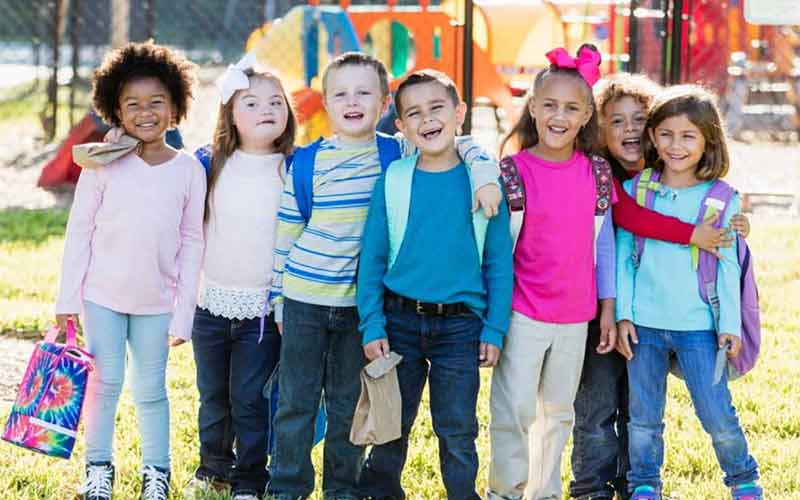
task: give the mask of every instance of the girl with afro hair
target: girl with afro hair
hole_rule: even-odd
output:
[[[56,306],[56,321],[62,329],[81,312],[87,346],[95,358],[95,368],[90,375],[85,413],[86,480],[80,491],[84,500],[111,500],[114,480],[113,443],[116,410],[125,375],[127,356],[141,438],[143,479],[141,499],[166,500],[169,493],[170,468],[169,409],[165,381],[169,345],[175,347],[190,339],[203,246],[203,214],[206,183],[204,169],[191,154],[171,148],[165,141],[166,131],[185,119],[192,94],[194,65],[174,51],[151,42],[129,44],[111,52],[93,76],[93,103],[96,112],[109,124],[120,128],[138,144],[133,151],[97,169],[84,169],[78,181],[67,227],[59,294]]]

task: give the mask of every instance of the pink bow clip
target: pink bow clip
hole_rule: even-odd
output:
[[[601,57],[599,53],[586,47],[580,49],[576,58],[571,57],[567,51],[560,47],[545,53],[551,64],[559,68],[569,68],[576,69],[591,88],[600,79],[600,71],[599,66],[601,61]]]

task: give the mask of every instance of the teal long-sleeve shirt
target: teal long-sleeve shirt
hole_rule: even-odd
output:
[[[710,307],[701,298],[698,287],[697,272],[693,266],[690,246],[646,239],[639,269],[633,265],[632,256],[635,244],[633,235],[625,229],[617,228],[617,291],[616,312],[617,320],[629,320],[636,324],[652,328],[679,331],[714,330],[714,320]],[[731,247],[720,249],[721,258],[718,262],[717,292],[720,300],[720,319],[719,332],[739,336],[741,327],[740,302],[740,271],[735,244]],[[654,210],[665,215],[674,216],[687,223],[694,223],[705,195],[712,185],[710,181],[686,188],[675,189],[665,186],[655,195]],[[736,194],[728,204],[723,215],[723,226],[729,226],[731,217],[740,211],[740,199]],[[632,180],[623,184],[627,192],[632,193]]]
[[[376,183],[363,237],[357,284],[357,301],[364,344],[387,336],[385,329],[386,322],[383,310],[384,287],[404,297],[431,303],[463,303],[484,320],[481,342],[488,342],[500,348],[509,325],[513,284],[512,253],[508,211],[504,201],[498,214],[488,224],[482,267],[479,261],[472,225],[470,180],[465,166],[460,164],[450,170],[434,173],[418,169],[414,172],[407,229],[394,266],[388,270],[389,236],[386,213],[385,182],[384,176]]]

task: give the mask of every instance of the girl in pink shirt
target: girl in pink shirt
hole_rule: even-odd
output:
[[[491,460],[488,499],[561,499],[560,459],[574,420],[573,404],[582,368],[588,323],[597,313],[598,297],[601,305],[601,337],[597,352],[610,352],[615,346],[614,303],[614,240],[610,206],[616,199],[608,177],[601,183],[602,175],[611,176],[606,161],[590,157],[598,133],[591,86],[599,77],[600,55],[592,45],[583,45],[574,59],[560,48],[546,54],[552,65],[537,75],[524,114],[509,136],[521,149],[513,158],[525,193],[524,219],[515,248],[511,323],[499,363],[494,370],[491,395]],[[603,165],[606,173],[596,174],[594,164]],[[598,196],[599,189],[608,189],[604,196]]]
[[[90,376],[85,414],[86,452],[86,480],[80,491],[84,500],[109,500],[112,496],[115,470],[112,455],[115,414],[125,375],[126,357],[132,374],[132,390],[140,428],[143,459],[142,500],[167,499],[170,479],[169,410],[165,381],[168,347],[180,345],[190,338],[203,246],[203,208],[206,186],[203,168],[194,157],[165,144],[166,131],[185,118],[191,97],[194,65],[165,47],[150,43],[131,43],[109,54],[93,77],[93,104],[102,119],[140,141],[136,150],[100,168],[83,170],[78,182],[68,222],[59,295],[56,307],[56,320],[61,328],[82,311],[87,348],[95,357],[95,368]]]

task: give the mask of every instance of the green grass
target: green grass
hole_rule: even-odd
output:
[[[0,92],[0,130],[33,130],[38,136],[43,136],[40,118],[40,114],[45,108],[48,102],[46,81],[42,81],[35,87],[31,82],[6,89]],[[58,141],[68,133],[70,120],[69,111],[69,94],[70,90],[68,86],[60,86],[58,90],[58,97],[57,126],[54,140]],[[90,108],[88,89],[85,84],[77,89],[75,103],[74,122],[78,123]],[[50,110],[48,106],[48,114]]]
[[[800,250],[800,223],[777,223],[756,219],[750,240],[756,260],[761,295],[764,330],[763,353],[756,371],[732,385],[734,399],[752,451],[761,466],[762,482],[769,499],[800,500],[800,379]],[[0,213],[0,313],[2,330],[43,328],[50,322],[62,245],[63,212],[52,215],[8,213]],[[675,500],[728,499],[710,443],[694,415],[686,388],[674,378],[670,379],[666,434],[666,461],[663,473],[666,493]],[[78,444],[72,461],[52,459],[0,443],[0,499],[30,500],[71,498],[82,477],[83,443]],[[197,460],[196,412],[198,407],[191,348],[186,346],[171,351],[168,380],[172,417],[173,498],[182,498],[179,492],[190,477]],[[438,468],[437,447],[425,401],[412,437],[404,482],[411,499],[445,499]],[[139,482],[140,449],[134,411],[130,397],[125,393],[120,404],[116,431],[117,499],[136,499]],[[485,491],[488,472],[488,422],[489,372],[484,372],[479,404],[480,435],[478,441],[481,463],[478,488]],[[569,462],[565,459],[562,474],[565,483],[569,477]],[[318,449],[313,457],[319,473],[321,461]],[[21,228],[37,236],[19,237]],[[0,417],[4,420],[9,408],[1,408]],[[221,499],[225,497],[210,495],[206,499]]]

